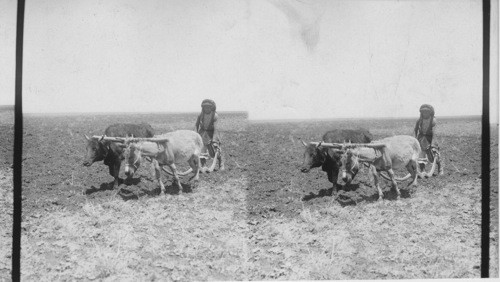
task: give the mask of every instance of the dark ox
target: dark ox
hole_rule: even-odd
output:
[[[327,172],[328,179],[333,185],[335,189],[337,183],[339,171],[342,165],[341,160],[341,153],[334,149],[317,146],[313,144],[308,144],[302,142],[305,147],[303,163],[300,170],[305,173],[309,172],[313,168],[321,166],[323,171]],[[344,143],[348,142],[357,143],[370,143],[373,137],[369,131],[365,129],[358,129],[354,130],[348,129],[334,129],[336,130],[329,131],[324,134],[322,140],[326,143]],[[348,185],[357,173],[356,168],[352,176],[343,180],[347,183]]]
[[[84,166],[90,166],[95,162],[100,161],[104,161],[104,164],[108,166],[110,175],[114,176],[113,188],[118,185],[120,167],[121,163],[124,158],[122,155],[123,147],[114,142],[90,138],[86,135],[87,142],[85,159],[83,163]],[[145,123],[139,124],[125,124],[122,123],[109,126],[103,134],[109,137],[125,137],[129,136],[140,137],[154,137],[154,130],[150,125]]]

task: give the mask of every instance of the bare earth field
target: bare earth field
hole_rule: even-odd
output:
[[[13,174],[11,167],[13,159],[14,129],[14,114],[13,107],[0,107],[0,281],[9,280],[11,276],[10,272],[11,268],[12,239],[13,217],[13,184],[12,180]]]
[[[402,182],[402,199],[398,202],[386,181],[382,182],[386,200],[380,203],[366,171],[360,173],[351,185],[335,193],[323,172],[319,168],[307,174],[301,173],[302,147],[299,140],[318,141],[326,130],[338,127],[344,128],[365,127],[373,133],[376,139],[397,134],[412,134],[414,120],[346,120],[270,123],[248,123],[245,114],[221,113],[221,130],[228,171],[201,175],[199,187],[193,189],[183,180],[185,189],[182,195],[166,180],[167,195],[159,195],[149,162],[144,161],[132,182],[120,184],[123,192],[116,196],[109,186],[113,179],[101,162],[87,168],[82,165],[85,148],[84,134],[101,134],[108,125],[118,122],[149,122],[158,133],[179,129],[193,129],[197,114],[45,115],[26,115],[24,121],[23,167],[22,280],[156,280],[181,281],[204,280],[337,279],[459,278],[480,277],[481,186],[480,118],[439,119],[439,142],[445,162],[445,175],[421,180],[417,188],[408,188]],[[12,172],[8,160],[0,164],[0,218],[2,229],[0,241],[0,280],[9,279],[12,218]],[[492,189],[491,276],[498,277],[498,127],[492,131]],[[3,121],[0,128],[2,143],[1,160],[12,158],[13,125]]]
[[[300,138],[305,141],[319,141],[326,129],[367,127],[374,135],[375,139],[402,134],[412,135],[415,120],[348,120],[305,122],[251,123],[249,129],[253,138],[249,141],[259,153],[250,155],[249,162],[254,164],[249,174],[248,214],[250,219],[257,223],[252,227],[251,245],[257,249],[252,259],[264,269],[258,278],[313,279],[386,279],[417,278],[459,278],[480,276],[481,188],[480,176],[481,170],[481,118],[469,119],[439,119],[439,133],[437,140],[441,146],[446,168],[444,176],[421,180],[417,188],[406,189],[406,183],[400,184],[402,197],[400,202],[395,201],[395,192],[390,191],[388,182],[384,181],[384,203],[376,202],[378,195],[366,171],[357,176],[354,183],[335,194],[324,173],[320,168],[303,175],[298,169],[302,159]],[[498,276],[498,134],[496,130],[491,142],[493,172],[492,195],[492,276]]]

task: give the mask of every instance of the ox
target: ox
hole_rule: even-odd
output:
[[[182,175],[177,172],[176,164],[187,162],[191,168],[188,172],[192,170],[194,174],[189,180],[194,180],[196,186],[199,180],[200,160],[200,156],[204,145],[201,136],[196,132],[188,130],[179,130],[156,136],[149,141],[140,141],[136,143],[125,141],[125,146],[124,155],[127,161],[125,168],[126,175],[130,177],[134,174],[140,163],[142,157],[150,157],[154,166],[157,179],[161,189],[160,193],[165,191],[165,187],[161,180],[161,170],[165,165],[170,168],[170,172],[173,176],[174,180],[179,189],[179,193],[182,193],[182,188],[178,175]]]
[[[370,144],[344,144],[345,152],[341,158],[342,166],[342,180],[349,181],[355,173],[353,171],[359,169],[360,162],[370,164],[370,171],[373,176],[375,185],[378,191],[379,197],[379,201],[383,199],[383,194],[379,184],[379,175],[382,170],[388,173],[392,186],[397,191],[397,199],[400,199],[400,191],[398,187],[393,169],[406,167],[410,174],[413,180],[410,184],[416,186],[418,177],[423,175],[419,171],[419,167],[417,163],[421,150],[418,140],[411,136],[402,135],[390,137],[376,141]],[[430,174],[434,172],[435,166],[433,165]]]
[[[122,150],[122,146],[120,144],[103,140],[104,138],[97,139],[95,138],[89,138],[86,134],[85,136],[87,142],[85,159],[83,163],[84,166],[90,166],[95,162],[103,160],[105,165],[109,166],[109,172],[114,178],[112,189],[117,185],[118,187],[120,166],[123,159]],[[106,128],[104,135],[118,137],[134,136],[141,137],[150,137],[154,136],[154,130],[150,125],[145,123],[139,124],[114,124]]]
[[[303,163],[300,170],[305,173],[309,172],[313,168],[321,166],[323,171],[327,172],[328,180],[333,184],[334,188],[336,187],[340,166],[341,168],[341,152],[335,149],[323,147],[319,144],[312,143],[306,144],[303,140],[302,143],[305,147]],[[323,136],[323,142],[330,143],[342,143],[346,142],[367,143],[371,142],[372,138],[372,134],[368,130],[364,129],[350,130],[352,129],[337,129],[326,132]],[[357,173],[356,171],[353,176]]]

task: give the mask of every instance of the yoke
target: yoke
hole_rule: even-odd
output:
[[[92,138],[100,140],[104,140],[108,141],[124,143],[127,142],[139,142],[143,141],[154,142],[166,142],[170,140],[167,138],[145,138],[125,137],[108,137],[104,135],[105,136],[92,136]]]
[[[317,146],[321,146],[329,148],[344,149],[351,148],[364,147],[378,149],[386,147],[386,144],[382,143],[331,143],[315,142],[311,142],[309,143]]]

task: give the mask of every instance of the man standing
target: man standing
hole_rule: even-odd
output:
[[[217,162],[219,163],[219,170],[223,171],[225,169],[223,156],[221,148],[220,136],[217,130],[218,119],[218,115],[216,112],[216,105],[214,101],[209,99],[203,100],[201,105],[202,111],[198,117],[195,126],[197,132],[202,136],[203,142],[209,153],[212,158],[215,156],[215,152],[219,151],[218,152]],[[204,161],[201,165],[205,166]]]

